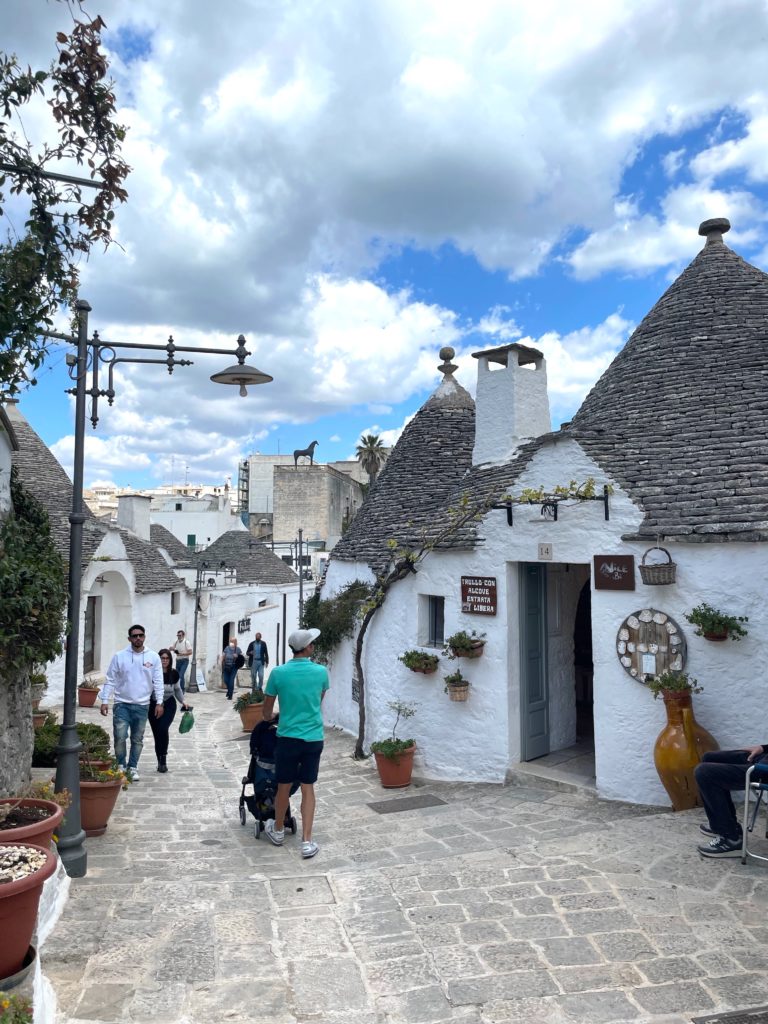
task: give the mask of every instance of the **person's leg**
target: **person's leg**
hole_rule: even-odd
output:
[[[258,680],[258,663],[255,661],[253,661],[250,669],[251,679],[251,686],[253,692],[259,687]]]
[[[125,704],[116,702],[113,708],[113,735],[115,756],[121,768],[125,769],[126,765],[126,744],[130,723],[130,715]]]
[[[259,661],[257,664],[258,686],[259,689],[263,689],[264,673],[264,667],[263,662]]]
[[[737,819],[731,792],[745,789],[745,778],[749,765],[746,751],[716,751],[704,755],[704,759],[696,768],[694,773],[699,792],[712,832],[729,840],[736,841],[741,838],[741,827]]]
[[[266,822],[265,830],[268,838],[276,845],[282,845],[284,838],[284,821],[288,809],[291,785],[296,778],[299,765],[299,752],[302,741],[291,737],[282,737],[278,736],[275,749],[275,778],[277,785],[274,813],[275,817]]]
[[[147,722],[148,714],[148,705],[135,705],[127,705],[130,710],[130,750],[128,764],[129,768],[137,769],[143,746],[143,737]]]
[[[291,783],[278,783],[275,804],[275,830],[279,833],[284,830],[284,825],[289,803]]]
[[[311,841],[312,835],[312,830],[316,806],[316,801],[314,791],[314,786],[311,784],[301,784],[301,791],[302,796],[301,803],[302,833],[302,841],[307,842]]]
[[[179,676],[179,681],[182,692],[185,692],[185,676],[189,663],[189,658],[182,658],[176,660],[176,666]]]
[[[227,699],[233,699],[234,687],[237,669],[235,663],[231,667],[224,670],[224,680],[227,690]]]

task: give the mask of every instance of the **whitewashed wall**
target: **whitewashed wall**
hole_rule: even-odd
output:
[[[209,546],[225,533],[231,531],[247,531],[239,516],[232,513],[228,501],[224,509],[206,509],[198,510],[193,502],[187,502],[181,511],[152,508],[150,512],[151,523],[163,526],[186,546],[188,535],[195,535],[195,546]]]
[[[499,781],[520,756],[517,562],[538,562],[538,543],[552,544],[552,589],[559,589],[561,627],[555,636],[550,606],[550,702],[552,749],[572,743],[574,731],[573,684],[573,622],[579,590],[595,553],[633,553],[638,564],[648,544],[621,541],[622,535],[634,533],[642,518],[638,510],[618,487],[610,499],[610,520],[605,522],[599,501],[561,507],[557,523],[543,519],[538,506],[515,507],[513,529],[507,526],[505,512],[491,512],[482,527],[485,543],[473,552],[436,552],[428,556],[415,576],[395,586],[368,633],[365,662],[369,692],[367,741],[383,736],[391,718],[385,702],[396,697],[421,703],[409,729],[419,744],[418,767],[428,776]],[[677,582],[672,586],[647,587],[636,572],[636,591],[592,591],[596,764],[598,789],[605,797],[662,805],[668,802],[653,765],[652,746],[665,720],[663,705],[622,669],[615,652],[616,634],[624,617],[650,605],[672,615],[684,632],[688,646],[687,670],[706,688],[695,700],[696,716],[724,747],[768,740],[768,727],[761,733],[765,702],[760,672],[768,651],[768,612],[763,594],[768,572],[768,546],[760,544],[666,544],[679,567]],[[445,635],[462,628],[487,631],[485,656],[473,662],[442,662],[437,677],[411,674],[395,659],[402,650],[418,645],[419,593],[446,597]],[[593,476],[601,486],[605,478],[574,441],[563,441],[538,453],[518,487],[560,484]],[[749,615],[749,636],[739,643],[714,644],[696,636],[683,614],[703,600],[732,614]],[[351,645],[345,643],[332,664],[333,688],[326,705],[326,720],[356,732],[357,706],[351,699]],[[460,613],[460,575],[495,575],[498,582],[498,612],[494,618]],[[453,704],[442,691],[442,672],[460,664],[474,684],[467,705]],[[354,577],[365,578],[365,567],[331,561],[326,592],[333,593]],[[473,756],[464,756],[465,742]]]

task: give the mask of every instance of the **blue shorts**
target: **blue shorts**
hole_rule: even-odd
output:
[[[306,785],[315,783],[318,777],[320,757],[324,746],[323,741],[306,741],[298,738],[278,736],[276,740],[275,757],[275,774],[277,784],[285,784],[297,782]]]

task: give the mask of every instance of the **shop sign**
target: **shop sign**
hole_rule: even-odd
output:
[[[461,596],[462,612],[476,614],[495,615],[497,611],[497,581],[495,577],[461,576]]]
[[[635,590],[635,579],[634,556],[622,554],[593,555],[593,577],[595,590]]]

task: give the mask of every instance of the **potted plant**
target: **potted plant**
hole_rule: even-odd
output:
[[[0,842],[5,843],[28,842],[45,848],[49,847],[55,832],[63,819],[64,812],[59,802],[25,794],[18,797],[0,799]]]
[[[685,617],[688,622],[696,626],[695,635],[702,636],[709,641],[724,641],[728,638],[738,641],[748,633],[740,624],[748,622],[748,616],[732,616],[712,607],[704,602],[692,609],[689,613],[685,613]]]
[[[437,655],[417,649],[411,649],[406,651],[401,655],[397,657],[407,668],[416,673],[427,674],[433,674],[436,670],[438,665],[439,659]]]
[[[32,763],[33,767],[55,767],[57,762],[56,754],[61,730],[54,715],[35,732]],[[102,760],[110,758],[110,737],[106,730],[97,723],[76,722],[76,729],[82,748],[80,755],[82,760],[86,750],[92,760]]]
[[[470,683],[469,680],[464,677],[458,668],[456,671],[444,677],[445,686],[443,691],[449,694],[450,701],[461,702],[467,701]]]
[[[32,1024],[33,1018],[33,1012],[32,1005],[26,997],[0,990],[0,1024]],[[14,979],[14,985],[18,983],[18,974]]]
[[[700,693],[704,689],[684,672],[669,671],[656,676],[646,676],[645,681],[656,700],[661,695],[664,701],[667,722],[657,738],[654,747],[654,762],[661,781],[669,796],[675,811],[689,809],[701,804],[694,776],[694,770],[706,752],[719,749],[715,738],[695,720],[692,704],[692,695]]]
[[[240,714],[243,730],[250,733],[263,718],[264,691],[258,688],[247,691],[237,697],[233,704],[233,709]]]
[[[415,751],[415,741],[411,738],[404,740],[396,738],[396,731],[401,717],[405,722],[416,714],[416,704],[399,701],[390,701],[387,705],[396,715],[391,736],[371,744],[371,750],[374,755],[382,786],[386,788],[403,788],[410,785]]]
[[[21,969],[29,949],[36,922],[39,902],[44,882],[54,873],[57,863],[56,855],[44,847],[25,842],[21,844],[0,844],[0,933],[3,937],[0,947],[0,979],[9,978]]]
[[[78,702],[80,707],[93,707],[96,702],[98,693],[101,688],[101,684],[89,678],[85,678],[78,686]]]
[[[126,789],[130,779],[119,766],[116,760],[112,759],[107,766],[80,760],[80,798],[81,824],[87,837],[99,836],[104,833],[121,789]]]
[[[33,671],[30,675],[31,693],[32,707],[34,712],[38,712],[40,703],[47,689],[48,683],[46,673],[38,671]]]
[[[472,630],[470,634],[463,630],[455,633],[444,641],[444,648],[443,653],[449,658],[454,659],[459,657],[478,658],[483,654],[486,634]]]
[[[51,711],[42,710],[32,711],[33,728],[37,730],[49,724],[57,725],[57,718],[55,713]]]

